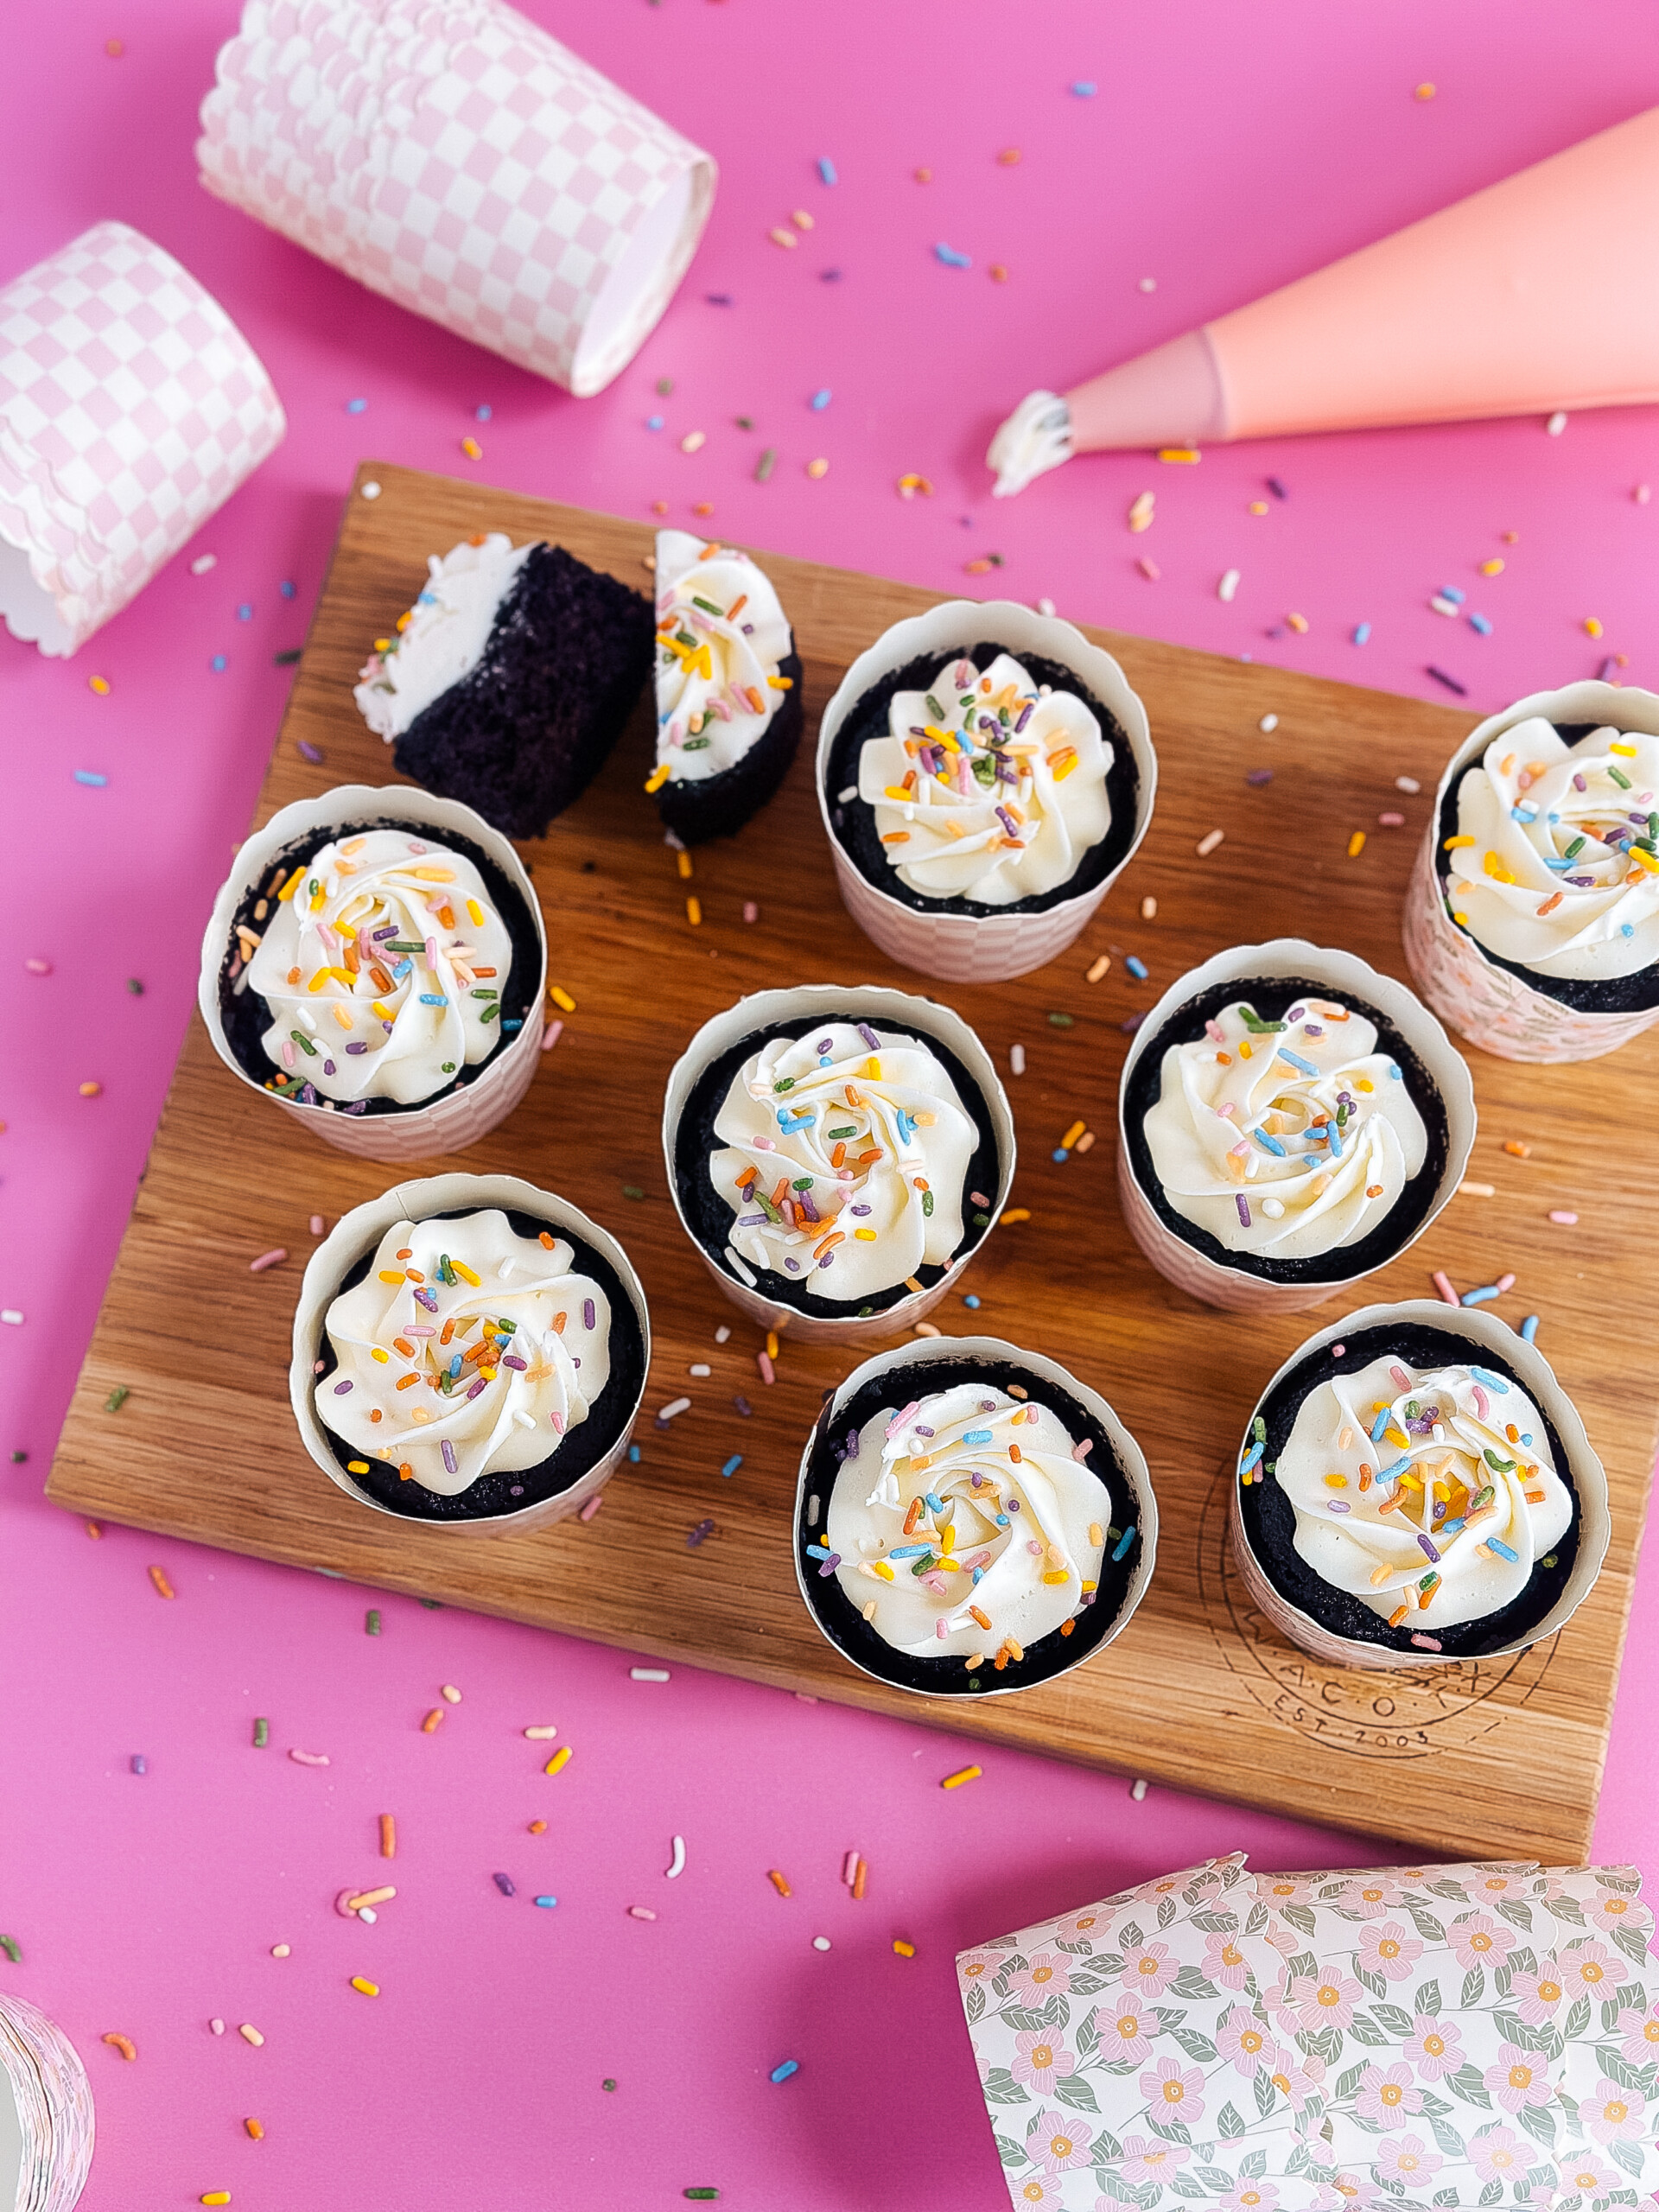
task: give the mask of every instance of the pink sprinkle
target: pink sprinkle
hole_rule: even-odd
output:
[[[249,1272],[262,1272],[286,1260],[289,1255],[287,1248],[278,1247],[271,1249],[253,1259],[249,1264]]]
[[[769,1385],[775,1382],[775,1373],[770,1356],[763,1350],[757,1354],[757,1364],[763,1381]]]
[[[1396,1363],[1390,1366],[1390,1374],[1396,1388],[1402,1391],[1408,1390],[1411,1387],[1411,1378],[1403,1369]]]
[[[1484,1422],[1490,1416],[1490,1402],[1484,1389],[1477,1382],[1471,1385],[1478,1418]]]
[[[1093,1449],[1093,1439],[1084,1439],[1073,1446],[1071,1455],[1076,1461],[1082,1462]]]
[[[550,1414],[550,1424],[561,1437],[565,1433],[565,1423],[563,1415],[556,1409]]]
[[[222,2036],[226,2031],[226,2024],[222,2018],[215,2017],[209,2021],[210,2031],[216,2036]]]
[[[1345,1343],[1338,1343],[1332,1347],[1332,1357],[1342,1357],[1345,1353]]]
[[[855,1848],[849,1851],[845,1856],[842,1878],[844,1885],[850,1887],[855,1878],[860,1854]]]
[[[752,1140],[754,1148],[765,1151],[772,1151],[776,1149],[775,1142],[768,1137],[758,1136]]]
[[[1506,1293],[1512,1288],[1516,1279],[1513,1272],[1506,1272],[1497,1278],[1494,1287],[1501,1294]]]
[[[591,1521],[600,1510],[603,1502],[603,1492],[597,1492],[581,1508],[578,1517],[583,1523]]]
[[[326,1223],[324,1216],[314,1213],[309,1219],[309,1231],[314,1238],[321,1238],[326,1234]]]
[[[1575,1211],[1566,1210],[1553,1210],[1548,1214],[1548,1217],[1551,1223],[1565,1226],[1577,1225],[1579,1216]]]
[[[1435,1270],[1431,1279],[1439,1295],[1444,1302],[1454,1307],[1460,1306],[1460,1300],[1448,1277],[1443,1271]]]
[[[563,1019],[556,1018],[549,1020],[543,1031],[540,1049],[544,1052],[551,1049],[562,1033],[564,1025]]]
[[[327,1755],[313,1753],[296,1748],[289,1748],[289,1756],[291,1760],[311,1766],[327,1766],[331,1763]]]
[[[27,972],[41,976],[52,973],[52,963],[48,961],[33,957],[27,957],[24,963]]]
[[[1379,826],[1385,828],[1398,828],[1405,825],[1405,817],[1402,813],[1395,811],[1386,811],[1379,814],[1378,818]]]
[[[759,906],[754,900],[746,900],[742,909],[742,918],[745,924],[753,924],[759,920]]]
[[[1149,580],[1154,581],[1159,580],[1161,573],[1157,564],[1147,556],[1140,558],[1138,565],[1142,575]]]
[[[281,1052],[284,1065],[290,1069],[295,1066],[296,1060],[296,1049],[292,1042],[284,1040],[281,1046]]]
[[[1229,1101],[1224,1103],[1214,1109],[1218,1117],[1230,1119],[1235,1116],[1236,1109],[1235,1103]]]
[[[1414,1646],[1425,1649],[1438,1652],[1443,1649],[1441,1641],[1420,1632],[1412,1634],[1410,1641]]]
[[[638,1905],[632,1905],[628,1908],[629,1916],[639,1920],[654,1921],[657,1917],[656,1913],[652,1910]]]
[[[936,1621],[936,1636],[938,1639],[944,1640],[947,1633],[946,1624],[942,1615]]]
[[[1205,1033],[1211,1039],[1218,1044],[1225,1043],[1225,1034],[1218,1024],[1212,1020],[1209,1020],[1205,1024]]]

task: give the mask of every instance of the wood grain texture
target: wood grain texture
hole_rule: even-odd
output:
[[[1127,1237],[1115,1198],[1111,1135],[1126,1019],[1188,967],[1236,940],[1294,933],[1348,948],[1402,978],[1400,903],[1440,764],[1471,721],[1445,709],[1101,632],[1148,705],[1163,779],[1147,844],[1073,952],[1037,976],[989,988],[932,986],[976,1027],[999,1063],[1023,1040],[1028,1071],[1010,1084],[1024,1156],[1014,1198],[1033,1218],[996,1230],[966,1277],[982,1308],[940,1307],[944,1330],[1001,1334],[1061,1360],[1114,1403],[1150,1460],[1164,1527],[1154,1587],[1122,1639],[1053,1688],[948,1712],[866,1681],[822,1642],[798,1599],[790,1559],[790,1509],[800,1450],[822,1395],[858,1357],[785,1343],[774,1388],[757,1375],[755,1331],[715,1297],[669,1205],[657,1133],[664,1077],[695,1027],[749,988],[819,981],[929,988],[880,956],[841,911],[812,798],[809,748],[817,715],[849,661],[888,623],[933,602],[925,591],[767,556],[805,664],[808,742],[780,798],[737,840],[700,849],[685,885],[640,788],[652,747],[645,705],[590,791],[525,852],[548,917],[551,975],[579,1003],[520,1109],[485,1141],[444,1165],[522,1174],[570,1198],[621,1237],[645,1283],[658,1343],[639,1463],[613,1480],[596,1519],[515,1537],[461,1536],[371,1516],[327,1482],[302,1454],[286,1402],[289,1330],[313,1211],[334,1218],[394,1179],[309,1139],[230,1077],[194,1023],[61,1440],[48,1492],[65,1507],[470,1607],[1394,1839],[1434,1853],[1581,1859],[1588,1847],[1656,1440],[1659,1382],[1632,1359],[1601,1268],[1616,1254],[1618,1300],[1649,1316],[1659,1303],[1659,1255],[1631,1227],[1643,1214],[1635,1148],[1659,1041],[1582,1068],[1521,1067],[1471,1052],[1483,1127],[1469,1173],[1498,1195],[1458,1197],[1428,1238],[1353,1300],[1425,1295],[1431,1267],[1468,1286],[1515,1270],[1506,1314],[1541,1313],[1540,1343],[1580,1408],[1611,1481],[1614,1541],[1596,1592],[1566,1631],[1516,1659],[1415,1674],[1349,1674],[1304,1657],[1255,1617],[1225,1558],[1224,1463],[1264,1379],[1326,1315],[1261,1319],[1202,1309],[1155,1275]],[[639,587],[650,527],[372,463],[381,498],[352,498],[257,816],[339,782],[396,780],[350,699],[359,664],[421,585],[426,555],[480,529],[548,537]],[[225,1356],[203,1370],[197,1332],[168,1325],[181,1300],[219,1319]],[[1079,1115],[1102,1141],[1058,1166],[1050,1154]],[[649,1412],[684,1390],[693,1408],[658,1433]],[[289,1265],[251,1276],[248,1259],[281,1243]],[[1084,970],[1116,946],[1110,974],[1091,988]],[[717,1533],[691,1551],[686,1532],[709,1515]],[[1215,826],[1227,839],[1202,861],[1194,844]],[[1150,979],[1128,979],[1121,952],[1140,952]],[[1575,1208],[1577,1230],[1550,1226],[1550,1207]],[[1388,807],[1407,812],[1406,830],[1376,827]]]

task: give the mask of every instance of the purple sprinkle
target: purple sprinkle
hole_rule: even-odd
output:
[[[798,1193],[798,1203],[808,1220],[816,1224],[822,1220],[809,1192]]]
[[[1432,664],[1427,664],[1424,672],[1459,696],[1467,696],[1467,687],[1445,671]]]
[[[441,1440],[441,1449],[444,1465],[447,1471],[453,1475],[458,1471],[453,1445],[447,1438]]]
[[[516,1497],[524,1495],[524,1485],[511,1485],[510,1490],[510,1495]]]
[[[841,1554],[831,1553],[829,1556],[820,1566],[818,1571],[820,1579],[825,1579],[832,1573],[841,1562]]]
[[[348,1055],[356,1056],[360,1055],[367,1050],[366,1045],[359,1041],[347,1044],[345,1049]]]
[[[527,1371],[527,1362],[517,1355],[510,1353],[504,1356],[501,1363],[505,1366],[520,1371]]]
[[[360,1116],[367,1112],[368,1100],[359,1100],[346,1106],[344,1110],[349,1116]]]
[[[1010,1497],[1007,1501],[1007,1509],[1011,1513],[1020,1510],[1020,1503],[1017,1498]]]
[[[314,764],[321,764],[325,758],[321,750],[306,741],[301,740],[296,741],[296,749],[306,760]]]
[[[785,1257],[784,1263],[785,1269],[791,1274],[798,1273],[800,1269],[800,1263],[791,1257]]]
[[[1022,732],[1034,710],[1036,702],[1033,701],[1027,703],[1014,726],[1014,734],[1018,734]]]
[[[1325,1033],[1322,1026],[1306,1022],[1304,1026],[1304,1033],[1312,1037],[1322,1036]]]
[[[326,1058],[323,1064],[323,1073],[332,1077],[337,1072],[334,1061],[331,1058]]]
[[[591,1332],[595,1327],[595,1306],[592,1299],[584,1300],[582,1313],[583,1316],[583,1326]]]
[[[764,1213],[739,1217],[735,1224],[736,1226],[744,1227],[763,1224],[768,1218]]]
[[[992,1401],[981,1401],[979,1410],[983,1413],[990,1413],[995,1411],[995,1402]]]
[[[1587,783],[1582,772],[1575,772],[1572,779],[1574,788],[1581,793],[1587,791]]]
[[[1140,1010],[1132,1014],[1118,1026],[1124,1033],[1132,1033],[1138,1029],[1146,1018],[1146,1010]]]
[[[347,1394],[354,1388],[352,1381],[348,1379],[337,1383],[334,1387],[334,1395],[343,1395]]]
[[[747,1419],[752,1416],[753,1408],[747,1397],[740,1394],[734,1396],[733,1402],[740,1415]]]
[[[707,1518],[696,1523],[689,1533],[686,1541],[687,1548],[696,1548],[715,1531],[715,1523],[712,1518]]]
[[[971,1484],[974,1490],[982,1486],[984,1479],[977,1471],[973,1471],[971,1474]]]
[[[1273,780],[1274,770],[1267,767],[1257,767],[1247,772],[1245,778],[1247,785],[1256,787],[1263,786]]]
[[[849,1210],[855,1216],[862,1217],[868,1216],[873,1209],[868,1205],[855,1205]]]
[[[302,1085],[298,1096],[300,1102],[308,1105],[314,1105],[317,1103],[317,1095],[313,1085],[308,1081]]]
[[[372,941],[378,943],[397,935],[398,925],[387,925],[371,932]]]
[[[1251,1217],[1246,1198],[1243,1192],[1236,1192],[1235,1197],[1237,1211],[1242,1224],[1248,1228],[1251,1225]]]
[[[916,1435],[931,1439],[935,1436],[936,1431],[931,1427],[920,1424],[916,1424],[913,1432]]]
[[[1344,1515],[1351,1513],[1352,1510],[1351,1504],[1344,1501],[1334,1500],[1328,1501],[1328,1510],[1334,1514]]]
[[[1305,1007],[1298,1006],[1291,1010],[1286,1017],[1287,1021],[1293,1024],[1303,1019],[1306,1010]]]
[[[416,1289],[412,1294],[416,1302],[422,1305],[426,1310],[435,1313],[438,1310],[438,1301],[435,1294],[429,1289],[423,1287]]]
[[[833,1044],[833,1038],[826,1037],[817,1044],[814,1050],[821,1057],[830,1052]]]
[[[1431,1563],[1437,1564],[1440,1561],[1441,1554],[1427,1535],[1419,1532],[1416,1538],[1417,1543]]]
[[[512,1897],[516,1892],[516,1886],[509,1876],[504,1872],[498,1872],[493,1875],[493,1881],[504,1897]]]
[[[835,1254],[831,1252],[823,1255],[817,1262],[818,1270],[827,1269],[834,1264]]]
[[[474,1398],[488,1386],[482,1376],[475,1378],[466,1395],[468,1401]]]
[[[880,1039],[870,1026],[860,1022],[856,1027],[859,1034],[872,1052],[878,1052],[880,1048]]]

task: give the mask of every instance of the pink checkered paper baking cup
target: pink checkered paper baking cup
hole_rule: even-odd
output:
[[[601,391],[632,359],[662,315],[690,262],[711,210],[718,172],[713,159],[501,0],[246,0],[238,32],[219,54],[215,85],[202,104],[198,157],[204,186],[376,291],[582,397]]]
[[[315,1405],[314,1382],[329,1307],[351,1268],[377,1249],[386,1231],[402,1220],[422,1221],[438,1215],[496,1209],[544,1221],[550,1230],[582,1241],[612,1266],[635,1313],[641,1332],[643,1353],[639,1382],[619,1435],[612,1448],[569,1489],[510,1514],[425,1523],[437,1536],[515,1534],[567,1518],[595,1496],[623,1461],[645,1393],[651,1354],[650,1315],[643,1287],[620,1243],[568,1201],[515,1176],[453,1173],[397,1185],[344,1215],[307,1263],[295,1316],[289,1379],[290,1403],[305,1450],[318,1466],[355,1502],[409,1526],[410,1522],[358,1486],[342,1467]]]
[[[940,980],[983,982],[1014,978],[1047,963],[1077,938],[1138,849],[1150,823],[1156,791],[1157,765],[1145,708],[1113,657],[1091,643],[1073,625],[1013,602],[950,601],[893,626],[854,662],[823,713],[817,758],[817,797],[844,906],[867,935],[899,964]],[[964,645],[995,639],[1015,656],[1034,654],[1066,665],[1112,713],[1124,732],[1139,771],[1134,834],[1118,864],[1101,882],[1041,912],[976,915],[925,912],[871,883],[846,851],[835,830],[836,795],[827,788],[831,749],[845,717],[873,686],[915,659],[937,653],[941,661]]]
[[[1659,733],[1659,696],[1649,691],[1587,679],[1554,691],[1533,694],[1480,724],[1455,752],[1437,789],[1430,822],[1414,865],[1402,916],[1402,939],[1409,967],[1426,1001],[1460,1036],[1496,1056],[1533,1064],[1579,1062],[1610,1053],[1659,1022],[1659,1007],[1629,1012],[1599,1013],[1573,1009],[1490,958],[1472,936],[1452,921],[1436,868],[1446,793],[1464,768],[1507,729],[1535,715],[1559,723],[1608,724],[1644,733]]]
[[[741,1041],[804,1014],[827,1020],[849,1013],[893,1032],[943,1043],[960,1061],[982,1096],[996,1146],[998,1168],[988,1211],[994,1229],[1011,1191],[1017,1158],[1012,1109],[989,1055],[973,1030],[955,1011],[930,999],[880,987],[819,985],[765,991],[750,995],[702,1026],[671,1072],[664,1096],[663,1143],[669,1187],[682,1225],[726,1297],[759,1325],[802,1341],[833,1343],[855,1347],[884,1343],[923,1320],[958,1283],[963,1262],[950,1266],[937,1284],[909,1294],[874,1316],[809,1313],[771,1299],[736,1273],[734,1263],[747,1276],[752,1273],[728,1246],[722,1262],[703,1247],[684,1211],[677,1171],[676,1147],[679,1124],[695,1084],[709,1064]]]
[[[0,1993],[0,2205],[21,2212],[70,2212],[84,2189],[93,2152],[95,2125],[91,2088],[80,2057],[63,2031],[44,2013],[16,1995]]]
[[[1159,1215],[1136,1179],[1125,1124],[1131,1077],[1151,1042],[1180,1007],[1223,982],[1249,982],[1278,976],[1312,979],[1337,1000],[1357,999],[1386,1016],[1415,1052],[1440,1095],[1447,1122],[1447,1153],[1432,1206],[1417,1229],[1389,1256],[1390,1262],[1421,1236],[1457,1191],[1467,1165],[1477,1130],[1477,1113],[1468,1068],[1438,1023],[1405,986],[1375,970],[1356,956],[1294,939],[1279,939],[1262,945],[1232,947],[1178,980],[1141,1022],[1126,1058],[1119,1085],[1117,1179],[1121,1206],[1131,1235],[1147,1258],[1169,1281],[1208,1305],[1228,1310],[1269,1313],[1306,1310],[1350,1291],[1376,1268],[1320,1281],[1272,1281],[1244,1268],[1223,1266],[1174,1232]]]
[[[54,657],[69,656],[141,589],[279,443],[287,425],[265,368],[219,303],[164,250],[125,224],[103,221],[0,290],[0,614],[14,635]]]
[[[219,1058],[243,1084],[324,1141],[357,1156],[401,1166],[462,1149],[499,1125],[521,1101],[540,1063],[541,1016],[546,982],[546,937],[541,907],[530,878],[512,844],[472,809],[416,787],[350,785],[283,808],[240,849],[218,896],[202,941],[198,1007]],[[360,1116],[302,1104],[267,1090],[244,1069],[226,1037],[219,1002],[219,978],[233,952],[232,925],[245,898],[269,876],[284,849],[299,839],[347,823],[384,819],[441,842],[447,832],[480,847],[523,898],[536,927],[540,958],[530,1012],[518,1034],[487,1062],[480,1076],[429,1104]]]

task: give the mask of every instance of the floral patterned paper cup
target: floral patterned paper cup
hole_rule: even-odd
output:
[[[91,2087],[80,2056],[62,2031],[40,2010],[16,1995],[0,1993],[0,2202],[22,2212],[70,2212],[84,2190],[93,2152],[95,2125]]]

